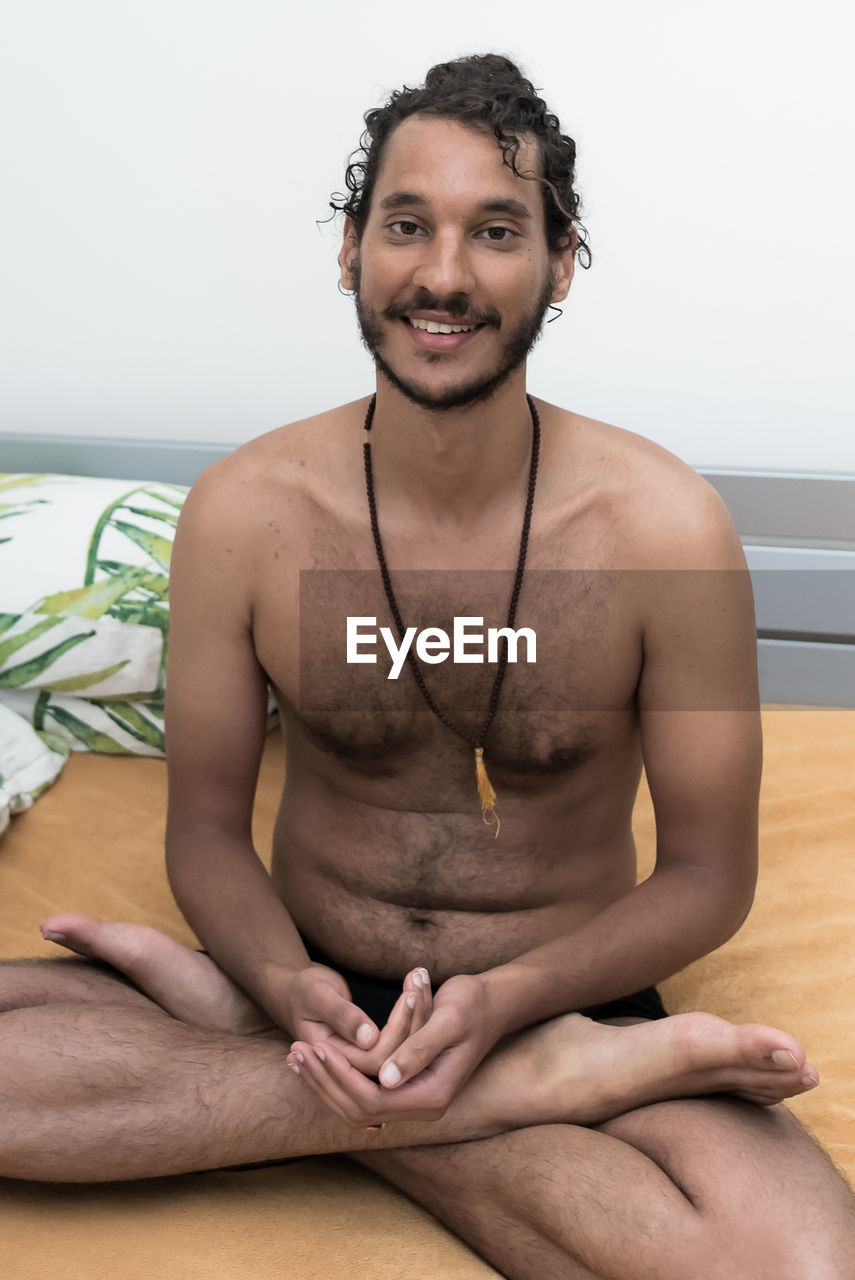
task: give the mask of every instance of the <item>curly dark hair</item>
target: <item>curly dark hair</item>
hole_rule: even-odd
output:
[[[565,249],[574,229],[578,238],[575,253],[583,267],[590,267],[591,257],[586,230],[579,220],[580,198],[574,187],[576,152],[575,140],[560,132],[560,122],[512,60],[495,54],[469,56],[436,65],[426,75],[424,87],[395,90],[385,105],[368,111],[364,117],[366,128],[346,167],[345,182],[350,194],[333,193],[330,207],[351,217],[357,237],[361,241],[384,148],[394,129],[409,116],[420,114],[452,119],[476,128],[491,128],[503,153],[503,160],[517,176],[542,182],[544,189],[545,229],[550,252]],[[521,133],[535,137],[541,158],[542,173],[520,172],[516,166]]]

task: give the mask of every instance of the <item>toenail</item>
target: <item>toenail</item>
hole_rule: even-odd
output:
[[[777,1066],[788,1069],[799,1066],[794,1056],[790,1051],[779,1049],[772,1053],[772,1060]]]

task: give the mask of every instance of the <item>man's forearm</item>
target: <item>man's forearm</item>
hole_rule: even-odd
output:
[[[492,1015],[502,1036],[553,1016],[594,1006],[655,984],[717,948],[736,932],[749,911],[751,900],[728,886],[727,892],[703,871],[670,868],[661,870],[572,933],[550,941],[483,975]]]
[[[250,842],[213,828],[196,827],[167,835],[166,862],[170,885],[181,911],[214,961],[280,1026],[287,1012],[287,992],[292,976],[310,964],[303,942],[267,871]]]

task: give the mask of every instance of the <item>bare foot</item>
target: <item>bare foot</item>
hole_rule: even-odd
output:
[[[180,1020],[208,1029],[250,1035],[273,1029],[275,1025],[209,957],[185,947],[153,928],[136,923],[105,923],[87,915],[59,914],[42,920],[40,929],[44,938],[56,942],[80,955],[100,959],[114,966],[168,1013]]]
[[[819,1075],[805,1060],[804,1050],[791,1035],[759,1024],[735,1025],[714,1015],[694,1012],[625,1026],[604,1025],[577,1014],[558,1017],[501,1042],[472,1079],[463,1096],[483,1119],[512,1125],[565,1122],[594,1125],[637,1107],[663,1100],[726,1092],[768,1106],[814,1087]]]

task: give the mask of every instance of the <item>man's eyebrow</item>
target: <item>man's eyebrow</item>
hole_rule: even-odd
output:
[[[507,197],[495,199],[484,202],[480,207],[486,212],[497,213],[504,213],[520,219],[530,219],[532,216],[531,212],[525,204],[515,199]]]
[[[419,206],[424,206],[428,203],[423,197],[417,194],[404,191],[398,191],[390,194],[379,201],[379,207],[385,210],[394,210],[406,207]]]
[[[522,202],[510,197],[496,197],[482,202],[478,207],[479,212],[504,214],[521,219],[530,219],[533,215],[526,205]],[[379,200],[379,207],[384,210],[391,211],[415,207],[426,207],[429,203],[424,197],[416,193],[398,190]]]

